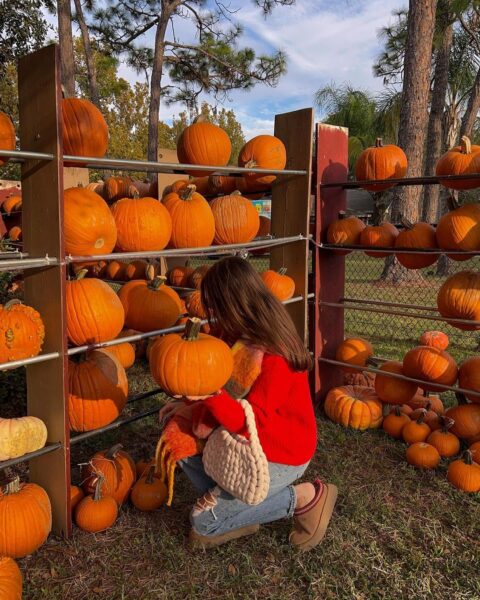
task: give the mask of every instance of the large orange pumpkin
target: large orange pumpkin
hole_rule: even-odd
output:
[[[103,196],[107,203],[111,204],[123,198],[132,198],[137,194],[137,190],[133,184],[133,180],[129,177],[125,176],[111,176],[106,179],[103,188]]]
[[[228,135],[223,129],[212,123],[202,121],[200,117],[183,131],[178,140],[177,145],[177,154],[179,162],[187,164],[213,166],[224,166],[228,163],[231,153],[231,143]],[[205,176],[210,174],[214,169],[202,171],[194,171],[186,169],[186,172],[195,176]]]
[[[3,600],[22,600],[22,590],[23,580],[21,572],[15,561],[9,557],[0,557],[0,597]]]
[[[33,553],[45,542],[51,530],[52,522],[51,506],[49,498],[45,490],[37,484],[29,483],[20,483],[19,477],[15,477],[0,489],[0,521],[3,525],[0,529],[0,556],[5,556],[13,558],[21,558]]]
[[[434,391],[440,389],[434,384],[439,384],[451,386],[456,382],[458,374],[458,369],[455,360],[446,352],[430,346],[419,346],[406,353],[403,362],[403,371],[406,376],[424,381],[425,383],[419,384],[421,388],[427,391]]]
[[[449,250],[472,251],[480,250],[480,204],[466,204],[447,213],[440,219],[436,231],[436,237],[438,245],[441,249]],[[456,254],[449,254],[449,257],[455,260],[468,260],[471,256],[464,256]],[[480,178],[477,183],[480,185]]]
[[[396,179],[403,178],[407,171],[408,163],[407,158],[402,149],[395,145],[388,145],[384,146],[381,138],[377,138],[375,146],[367,148],[359,155],[355,165],[355,176],[358,181]],[[387,189],[393,186],[393,183],[362,185],[364,189],[372,191],[379,191]]]
[[[282,302],[292,298],[295,292],[295,283],[293,279],[286,274],[287,270],[286,268],[282,268],[277,271],[268,270],[261,273],[261,277],[266,286],[275,297]]]
[[[341,246],[360,245],[361,241],[361,234],[366,226],[361,220],[354,216],[346,217],[344,213],[340,213],[339,219],[330,224],[327,231],[327,243]],[[342,254],[347,254],[351,251],[343,251]]]
[[[446,411],[445,415],[454,421],[451,431],[460,438],[469,439],[476,437],[480,434],[480,404],[462,404],[450,408]]]
[[[214,240],[217,245],[247,243],[254,239],[257,234],[260,224],[258,212],[251,202],[243,197],[239,192],[233,192],[231,195],[219,197],[213,200],[210,205],[212,210],[215,221],[215,235]]]
[[[367,226],[361,232],[359,241],[361,246],[370,247],[393,248],[395,244],[395,241],[399,234],[399,232],[395,226],[389,223],[383,223],[377,226]],[[393,254],[390,252],[368,252],[366,249],[365,254],[374,258],[383,258]]]
[[[373,348],[369,341],[362,338],[346,338],[338,347],[336,351],[336,360],[354,365],[362,366],[366,366],[367,362],[373,355]],[[360,370],[343,366],[340,368],[345,372],[352,372],[356,373]]]
[[[108,146],[108,128],[105,120],[103,116],[96,106],[86,99],[70,98],[65,98],[62,102],[63,142],[64,154],[76,156],[97,157],[104,157]]]
[[[118,232],[116,246],[118,250],[126,252],[155,251],[164,249],[169,242],[172,232],[172,222],[169,212],[162,203],[153,198],[146,197],[132,199],[124,198],[114,203],[111,208]]]
[[[65,252],[68,254],[84,256],[106,254],[111,253],[117,240],[117,230],[114,219],[106,202],[97,194],[84,188],[68,188],[64,193],[64,218]]]
[[[66,310],[67,334],[70,341],[76,346],[107,341],[116,338],[124,326],[125,313],[121,302],[111,287],[106,283],[98,279],[83,279],[81,271],[76,280],[68,281],[66,285]]]
[[[200,333],[201,321],[197,318],[191,318],[187,323],[183,335],[173,333],[159,338],[150,349],[149,360],[151,372],[156,382],[170,395],[193,396],[202,396],[214,393],[221,389],[230,378],[233,368],[233,358],[230,348],[221,340],[209,335]]]
[[[427,249],[437,249],[435,230],[430,224],[421,222],[414,224],[404,221],[405,228],[400,232],[395,241],[395,248],[405,250],[418,249],[422,250]],[[409,269],[418,269],[427,267],[437,262],[438,254],[412,254],[396,253],[396,257],[400,264]]]
[[[42,347],[45,334],[45,330],[43,322],[40,315],[34,308],[22,304],[19,300],[13,299],[8,302],[4,305],[0,305],[0,363],[23,359],[38,355]]]
[[[239,167],[252,168],[256,168],[276,170],[281,170],[285,169],[286,161],[286,149],[284,144],[279,138],[269,135],[259,135],[250,140],[244,145],[239,154],[238,163]],[[252,186],[256,184],[268,184],[272,182],[276,179],[276,175],[264,175],[247,171],[244,176],[247,185]]]
[[[15,148],[16,141],[14,125],[8,115],[0,111],[0,150],[14,150]],[[0,167],[8,161],[8,158],[0,157]]]
[[[375,392],[372,388],[360,386],[343,386],[330,389],[325,400],[324,408],[326,415],[334,422],[346,427],[362,430],[381,427],[382,421],[382,404]]]
[[[172,223],[171,243],[174,248],[205,247],[210,246],[215,236],[215,220],[209,204],[201,194],[197,193],[194,185],[189,185],[179,192],[173,192],[165,196],[162,201],[166,208],[170,214]]]
[[[109,449],[95,453],[82,473],[84,480],[83,487],[86,493],[91,493],[95,491],[98,476],[103,478],[100,488],[101,496],[108,496],[114,498],[119,506],[127,501],[132,487],[136,479],[136,474],[135,463],[128,453],[122,450],[122,445],[118,444]]]
[[[480,394],[480,356],[473,356],[462,362],[459,368],[459,387],[465,389],[471,390]],[[466,397],[472,402],[480,404],[480,395],[466,394]]]
[[[391,373],[404,375],[402,362],[397,361],[386,361],[380,368],[383,374],[377,373],[374,386],[377,394],[382,401],[389,404],[399,405],[406,404],[413,398],[417,390],[417,384],[390,376],[386,373]]]
[[[462,136],[460,146],[455,146],[442,155],[438,161],[436,167],[436,176],[463,175],[471,173],[476,154],[480,151],[480,146],[471,145],[470,139],[466,136]],[[444,187],[459,190],[471,189],[480,186],[480,179],[466,179],[464,180],[456,180],[452,181],[446,180],[439,180]]]
[[[439,312],[443,317],[475,321],[480,321],[480,273],[473,271],[463,271],[453,275],[446,280],[439,290],[437,297],[437,304]],[[451,322],[451,326],[463,330],[480,330],[480,324],[466,324]]]

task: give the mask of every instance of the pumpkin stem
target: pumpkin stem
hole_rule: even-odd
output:
[[[467,400],[464,394],[459,392],[456,392],[455,395],[459,406],[468,404]]]
[[[96,501],[101,500],[102,496],[101,488],[105,478],[104,478],[103,474],[99,474],[97,478],[96,479],[93,497],[93,500]]]
[[[148,472],[145,479],[145,483],[148,484],[152,484],[154,481],[155,465],[151,465],[148,470]]]
[[[473,463],[473,459],[472,454],[470,450],[466,450],[463,455],[463,459],[464,463],[468,465],[472,465]]]
[[[20,490],[20,480],[19,476],[13,476],[13,478],[9,478],[7,479],[2,491],[3,495],[8,495],[18,493]]]
[[[10,310],[13,306],[17,305],[21,305],[23,303],[18,299],[12,299],[5,303],[6,304],[2,307],[6,310]]]
[[[409,230],[413,228],[414,224],[406,218],[404,217],[402,217],[401,222],[404,227]]]
[[[450,428],[454,425],[455,421],[451,418],[443,416],[445,415],[441,415],[440,414],[439,419],[441,423],[441,431],[446,434]]]
[[[282,267],[278,270],[278,274],[283,276],[284,275],[286,274],[287,270],[287,268],[286,267]]]
[[[207,119],[204,114],[199,114],[194,118],[193,123],[204,123],[209,122]]]
[[[190,341],[195,341],[198,337],[201,327],[201,318],[193,317],[188,319],[185,327],[183,339]]]
[[[427,410],[425,409],[421,409],[420,408],[421,412],[417,420],[416,419],[417,424],[422,424],[424,421],[425,417],[427,413]]]
[[[245,163],[245,168],[255,168],[257,167],[257,163],[252,159],[251,159]]]
[[[230,195],[231,196],[241,196],[241,192],[238,190],[233,191]]]
[[[158,291],[162,285],[164,285],[168,277],[160,275],[158,275],[149,283],[148,287],[153,290]]]
[[[378,147],[383,147],[383,145],[382,138],[378,137],[375,142],[375,147],[380,148]]]
[[[400,417],[401,415],[400,406],[398,405],[396,405],[394,409],[394,412],[395,416]]]
[[[156,270],[154,265],[150,264],[148,264],[145,268],[145,277],[147,281],[152,282],[155,278],[155,274]]]
[[[123,446],[122,444],[117,444],[108,449],[104,454],[105,458],[111,459],[115,458],[119,451],[122,450]]]
[[[131,196],[132,199],[137,199],[140,197],[138,189],[134,185],[130,185],[128,188],[128,195]]]
[[[179,193],[179,196],[182,200],[187,201],[191,200],[192,197],[196,190],[196,185],[192,184],[190,184],[186,186],[186,188]]]
[[[466,136],[462,136],[460,140],[461,149],[461,153],[466,154],[471,154],[472,150],[471,143],[470,139]]]
[[[78,281],[82,279],[87,275],[88,271],[88,269],[80,269],[75,275],[75,279]]]

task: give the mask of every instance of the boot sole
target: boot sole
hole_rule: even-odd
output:
[[[215,547],[236,539],[257,533],[260,527],[260,524],[256,524],[236,529],[226,533],[214,536],[204,536],[199,534],[192,529],[189,534],[189,546],[197,548],[208,548]]]

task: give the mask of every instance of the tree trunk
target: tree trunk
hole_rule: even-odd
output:
[[[100,99],[95,61],[95,60],[90,42],[90,38],[88,28],[86,24],[81,3],[81,0],[74,0],[77,17],[81,32],[85,55],[89,88],[89,93],[91,101],[98,107],[100,108]]]
[[[62,81],[65,97],[73,97],[75,94],[75,78],[74,55],[72,31],[72,22],[70,0],[58,0],[57,5],[59,40],[61,55]]]
[[[470,137],[477,117],[478,112],[480,109],[480,68],[477,73],[475,82],[469,97],[467,107],[462,120],[460,132],[460,137],[465,135]]]
[[[435,22],[436,0],[410,0],[409,7],[404,64],[404,75],[398,144],[405,152],[409,160],[408,176],[422,176],[425,140],[428,118],[428,108],[431,74],[431,65],[432,45]],[[399,196],[394,208],[394,222],[405,216],[409,221],[415,222],[419,220],[419,205],[422,188],[418,186],[406,186],[400,190]]]
[[[450,53],[453,39],[453,24],[449,12],[451,0],[439,0],[438,6],[441,41],[436,53],[435,63],[434,80],[427,136],[425,175],[434,175],[436,164],[443,151],[443,119],[448,85]],[[426,185],[424,189],[424,201],[422,209],[422,220],[431,223],[437,222],[439,210],[440,185]]]
[[[408,269],[399,263],[396,257],[393,255],[386,258],[383,271],[377,283],[382,284],[400,285],[405,284],[413,285],[414,284],[425,283],[421,270],[416,270]]]

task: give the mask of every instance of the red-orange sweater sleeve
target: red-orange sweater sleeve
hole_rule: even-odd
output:
[[[219,394],[208,398],[203,401],[203,403],[216,420],[220,424],[233,433],[240,433],[245,427],[245,414],[243,409],[240,404],[225,391],[221,390]]]

